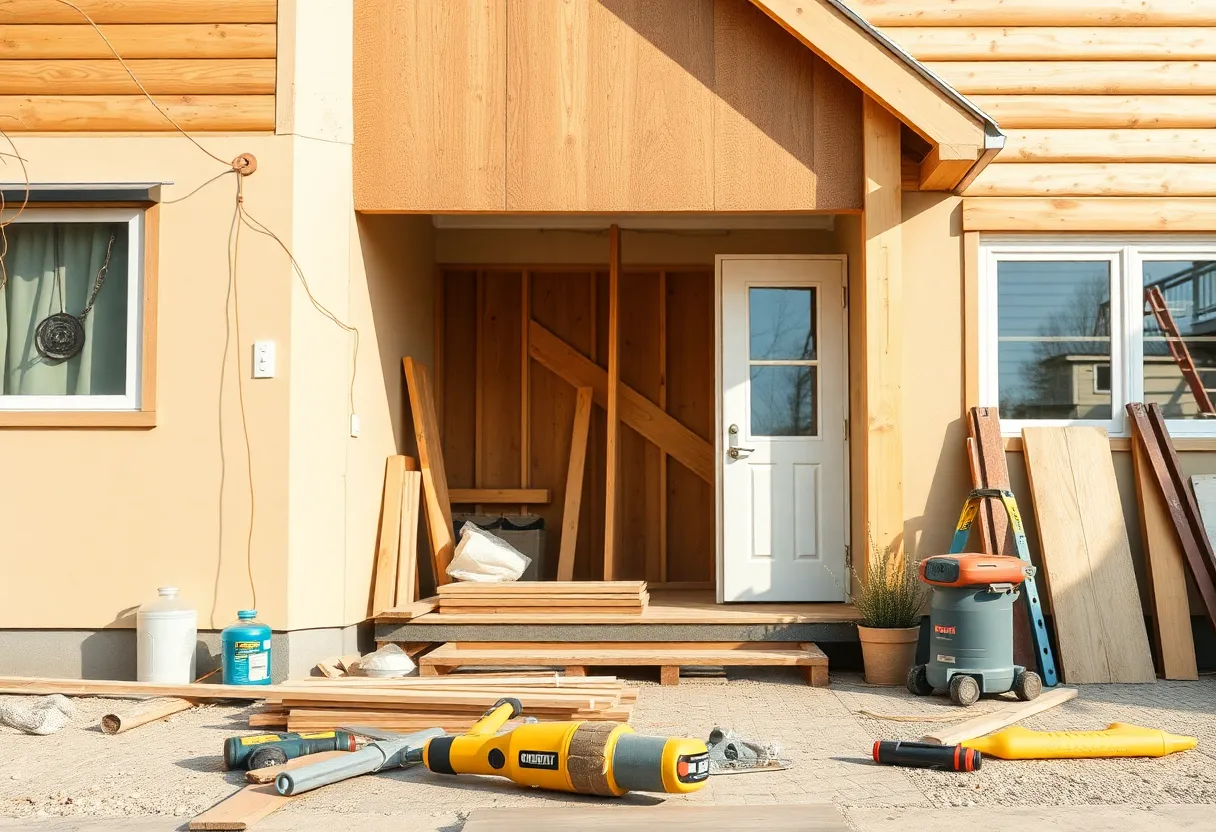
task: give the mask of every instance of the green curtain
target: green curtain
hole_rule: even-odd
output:
[[[92,223],[15,223],[5,229],[9,247],[4,260],[8,282],[0,296],[0,365],[3,369],[3,395],[123,395],[126,390],[127,295],[128,279],[128,233],[126,224]],[[67,361],[51,362],[39,355],[35,345],[35,330],[47,316],[63,311],[78,317],[84,309],[98,271],[104,263],[110,234],[116,235],[108,273],[91,314],[84,323],[85,343],[82,352]]]

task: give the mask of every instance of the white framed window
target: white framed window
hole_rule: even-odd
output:
[[[1088,424],[1104,427],[1113,435],[1127,435],[1125,404],[1136,400],[1160,405],[1173,436],[1216,436],[1216,238],[1155,238],[1060,237],[982,237],[979,282],[980,326],[980,396],[982,405],[998,408],[1005,434],[1018,435],[1024,426]]]
[[[47,208],[7,209],[2,216],[7,246],[3,259],[3,286],[0,302],[0,412],[140,411],[141,405],[143,329],[145,210],[139,207]]]

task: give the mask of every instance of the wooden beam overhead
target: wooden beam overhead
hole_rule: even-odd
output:
[[[864,374],[866,425],[857,439],[865,444],[865,513],[867,533],[880,551],[887,546],[903,549],[903,454],[901,409],[903,361],[902,350],[902,256],[901,243],[902,199],[899,121],[880,104],[868,98],[863,102],[863,148],[866,176],[863,265]],[[869,541],[856,541],[855,546],[868,552]]]
[[[974,159],[944,159],[941,145],[932,148],[919,166],[917,181],[919,191],[950,191],[957,187],[975,163]]]
[[[972,149],[971,160],[977,159],[984,142],[984,129],[981,121],[889,50],[871,34],[848,18],[826,0],[751,0],[754,4],[916,132],[933,143]]]

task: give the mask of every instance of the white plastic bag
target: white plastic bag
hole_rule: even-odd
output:
[[[501,539],[477,527],[473,522],[466,522],[462,528],[460,541],[456,548],[454,556],[446,571],[448,575],[459,581],[484,582],[505,582],[518,580],[531,562],[529,558]]]

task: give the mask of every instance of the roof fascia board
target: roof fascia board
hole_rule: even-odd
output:
[[[994,129],[996,124],[973,105],[844,6],[834,0],[750,0],[753,4],[829,63],[916,132],[932,143],[972,153],[971,159],[977,159],[986,146],[985,135],[990,124]]]

